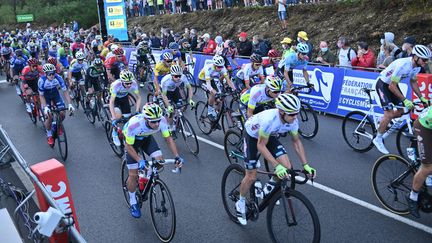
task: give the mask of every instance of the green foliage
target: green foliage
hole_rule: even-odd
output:
[[[68,23],[76,19],[80,24],[80,26],[89,27],[98,22],[98,17],[96,1],[94,0],[59,0],[55,1],[51,0],[13,0],[0,4],[0,23],[11,24],[16,24],[16,14],[33,14],[36,23],[46,25]],[[15,5],[15,12],[14,9],[14,3]]]

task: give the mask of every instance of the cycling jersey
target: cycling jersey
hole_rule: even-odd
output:
[[[177,51],[170,49],[166,49],[164,50],[163,50],[160,56],[160,60],[163,60],[163,54],[167,53],[168,52],[172,54],[173,56],[173,60],[176,59],[181,60],[181,53],[178,49]]]
[[[50,47],[48,51],[48,55],[49,57],[53,57],[57,59],[57,56],[58,52],[57,54],[58,50],[57,47],[53,48],[54,47]]]
[[[115,56],[107,57],[105,62],[104,63],[106,69],[119,68],[123,65],[126,67],[128,64],[124,55],[122,56],[121,60],[118,60],[117,56],[113,55]]]
[[[161,131],[163,137],[166,138],[170,136],[170,133],[168,129],[168,123],[165,117],[162,117],[157,129],[153,129],[148,126],[143,114],[139,114],[134,116],[124,125],[123,129],[123,133],[125,136],[126,143],[130,145],[134,145],[135,140],[142,140],[147,137],[151,136],[159,131]]]
[[[29,66],[25,66],[23,70],[22,69],[21,80],[26,81],[34,81],[39,79],[39,77],[43,75],[43,71],[41,66],[37,66],[39,67],[34,71],[31,70],[33,69]]]
[[[58,89],[56,88],[60,87],[63,91],[66,91],[67,89],[65,83],[63,79],[60,75],[56,74],[55,75],[54,79],[50,81],[46,76],[41,76],[38,81],[38,90],[40,95],[45,95],[46,91],[48,93],[57,92],[58,94]]]
[[[174,91],[183,84],[187,87],[191,86],[190,85],[185,75],[182,75],[179,81],[177,82],[174,81],[171,74],[167,74],[169,75],[165,75],[161,81],[161,89],[164,94],[165,94],[169,91]]]
[[[255,81],[255,77],[260,77],[260,79],[263,75],[263,69],[261,65],[258,69],[254,70],[252,66],[252,63],[246,63],[248,64],[244,64],[240,70],[237,73],[236,77],[241,80],[250,80],[253,82]]]
[[[13,49],[10,47],[2,47],[1,50],[1,55],[4,56],[12,54]]]
[[[128,88],[125,87],[120,79],[119,79],[111,83],[110,89],[110,93],[112,97],[119,98],[127,97],[128,93],[133,93],[137,95],[139,95],[139,92],[137,83],[134,81],[133,81],[131,86]]]
[[[203,67],[198,76],[199,79],[202,80],[212,80],[216,79],[219,80],[223,77],[227,78],[228,76],[228,72],[226,68],[224,66],[221,70],[217,70],[213,64],[209,64]]]
[[[71,62],[70,67],[70,71],[73,73],[80,73],[82,69],[85,70],[87,70],[88,66],[87,62],[85,60],[81,63],[79,63],[77,59],[75,59]]]
[[[65,68],[69,68],[69,65],[68,56],[72,56],[72,54],[70,50],[70,48],[68,52],[67,53],[63,47],[61,48],[59,48],[57,52],[57,56],[58,60]]]
[[[245,124],[245,128],[248,135],[254,138],[258,138],[259,136],[268,138],[268,137],[277,135],[277,134],[290,132],[292,134],[297,134],[299,127],[298,121],[296,118],[293,123],[284,123],[282,122],[279,114],[279,110],[275,108],[276,109],[271,109],[263,111],[250,117]]]
[[[260,85],[256,85],[241,95],[240,99],[241,103],[251,109],[255,109],[257,105],[265,104],[270,102],[274,100],[273,98],[268,96],[266,93],[266,85],[264,84],[258,84]]]
[[[83,43],[77,44],[79,43],[74,42],[71,46],[70,48],[74,56],[75,56],[76,52],[81,51],[84,53],[85,51],[85,45]]]
[[[308,62],[306,60],[302,60],[298,59],[297,53],[293,52],[294,53],[289,53],[284,60],[284,64],[285,70],[291,70],[296,67],[298,66],[302,66],[302,70],[306,70]]]
[[[398,83],[403,79],[408,77],[411,79],[415,78],[418,73],[420,72],[421,68],[422,67],[413,67],[412,57],[408,57],[406,58],[401,58],[394,61],[386,68],[380,73],[379,77],[384,83],[389,84],[393,81],[394,82]]]
[[[157,76],[158,76],[158,81],[160,82],[163,76],[169,74],[170,70],[170,63],[167,67],[163,62],[159,62],[155,65],[154,70],[154,75]]]
[[[21,71],[27,64],[27,60],[28,60],[26,56],[22,56],[18,57],[19,56],[13,56],[10,62],[11,66],[14,70],[18,70]]]
[[[148,60],[148,55],[151,54],[151,49],[149,48],[141,48],[137,49],[137,55],[136,55],[138,63],[143,63],[147,65],[150,65],[149,58]]]

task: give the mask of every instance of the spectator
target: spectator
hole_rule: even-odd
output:
[[[295,51],[292,47],[292,39],[287,37],[285,38],[280,42],[282,45],[283,51],[282,55],[282,59],[286,58],[291,52],[295,52]]]
[[[164,13],[164,0],[157,0],[157,10],[159,15],[165,14]]]
[[[240,56],[250,56],[252,53],[252,42],[247,39],[247,33],[245,32],[241,32],[239,35],[239,37],[238,52]]]
[[[216,36],[215,41],[217,46],[215,52],[216,55],[221,55],[224,49],[224,44],[222,36]]]
[[[373,52],[369,47],[367,43],[363,41],[362,41],[358,43],[358,47],[357,56],[351,62],[352,66],[367,68],[375,68],[375,56]]]
[[[212,10],[213,5],[212,4],[212,0],[207,0],[207,10]]]
[[[161,46],[161,42],[160,38],[157,37],[154,32],[151,32],[150,35],[150,47],[153,48],[160,48]]]
[[[147,0],[148,6],[147,5],[148,10],[149,11],[147,11],[150,16],[154,16],[155,14],[155,10],[154,6],[155,0]]]
[[[286,30],[287,26],[286,17],[287,19],[287,6],[286,1],[288,0],[277,0],[278,2],[278,16],[280,21],[281,27],[282,30]]]
[[[203,52],[204,47],[206,43],[204,42],[204,38],[201,36],[198,37],[197,46],[197,51],[202,52]]]
[[[267,46],[266,44],[260,35],[254,35],[252,41],[253,48],[252,53],[255,53],[261,56],[261,57],[266,56],[268,52],[271,48],[267,48]]]
[[[207,33],[206,32],[203,36],[204,46],[203,50],[204,54],[211,55],[213,55],[215,51],[216,47],[217,46],[215,41],[211,39],[209,34]]]
[[[385,69],[386,67],[390,65],[390,63],[394,61],[395,58],[392,52],[394,48],[393,44],[387,44],[386,46],[385,44],[383,48],[384,52],[384,60],[379,65],[377,62],[377,68]]]
[[[385,32],[384,35],[384,39],[381,39],[381,43],[380,52],[378,55],[377,60],[377,65],[381,65],[386,57],[385,55],[384,46],[388,47],[386,48],[392,47],[391,55],[392,55],[396,58],[399,54],[401,51],[394,43],[394,34],[391,32]]]
[[[337,56],[338,56],[339,65],[343,67],[351,67],[351,60],[353,60],[356,56],[357,55],[354,49],[350,48],[348,40],[344,37],[340,37],[338,40],[337,45],[339,49],[338,52]]]
[[[409,36],[405,38],[402,47],[402,51],[398,57],[401,58],[403,58],[411,56],[412,51],[414,46],[416,45],[416,41],[414,37],[413,36]]]
[[[307,33],[304,31],[299,31],[297,37],[298,44],[299,43],[304,43],[308,45],[309,49],[309,51],[307,55],[309,58],[309,60],[312,60],[313,46],[308,40]]]
[[[190,42],[192,52],[193,51],[197,51],[197,47],[198,41],[197,33],[196,29],[191,29],[190,32],[189,42]]]
[[[336,61],[336,58],[334,54],[330,51],[328,47],[328,43],[325,41],[321,41],[320,44],[320,51],[319,51],[316,59],[314,60],[318,63],[320,63],[326,65],[334,66]]]

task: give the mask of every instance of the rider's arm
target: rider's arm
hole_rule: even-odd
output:
[[[228,84],[232,89],[232,90],[236,90],[234,83],[232,82],[227,72],[225,72],[223,77],[225,78]]]
[[[417,78],[413,77],[415,78],[410,79],[410,81],[411,87],[414,92],[417,96],[419,98],[423,97],[423,96],[420,91],[417,80]]]
[[[110,97],[109,104],[109,108],[111,115],[112,119],[115,119],[116,115],[115,117],[115,112],[114,108],[115,98],[116,98],[114,94],[113,96],[112,92]]]
[[[162,91],[161,94],[161,96],[165,105],[165,107],[168,107],[170,105],[169,102],[169,101],[166,95],[166,91]]]
[[[260,129],[260,134],[258,138],[257,147],[258,151],[263,155],[263,157],[275,167],[279,164],[278,162],[273,156],[266,146],[269,140],[269,136],[264,134],[263,135]]]
[[[168,145],[168,146],[172,152],[175,157],[178,157],[179,156],[176,145],[172,137],[170,136],[168,137],[165,138],[165,139]]]
[[[308,85],[310,82],[309,75],[306,69],[301,70],[303,71],[303,75],[306,82]]]
[[[294,145],[294,148],[300,160],[303,165],[307,164],[307,162],[304,147],[301,141],[297,131],[293,132],[291,132],[293,145]]]
[[[405,98],[403,94],[401,92],[398,87],[398,82],[392,81],[391,81],[389,85],[389,90],[401,101],[405,100]],[[418,89],[418,86],[417,87]]]
[[[136,151],[133,146],[133,144],[130,144],[126,142],[126,147],[125,145],[127,153],[127,154],[132,157],[135,161],[140,161],[141,159]]]
[[[140,112],[141,104],[141,100],[142,102],[141,96],[138,89],[134,92],[134,94],[136,98],[136,106],[135,104],[136,109],[136,113],[139,113]]]
[[[292,82],[289,77],[288,72],[289,72],[287,68],[285,68],[284,73],[284,77],[287,82],[287,86],[286,89],[288,92],[291,88]]]

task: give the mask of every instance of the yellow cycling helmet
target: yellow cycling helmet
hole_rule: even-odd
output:
[[[123,70],[122,72],[121,70],[120,76],[120,80],[124,83],[130,83],[135,80],[134,76],[132,72],[128,70]]]
[[[160,120],[162,116],[162,110],[158,104],[152,103],[148,103],[143,106],[142,113],[147,120]]]
[[[265,80],[266,88],[267,86],[270,90],[271,91],[277,92],[282,90],[283,84],[283,82],[279,77],[267,76]]]

